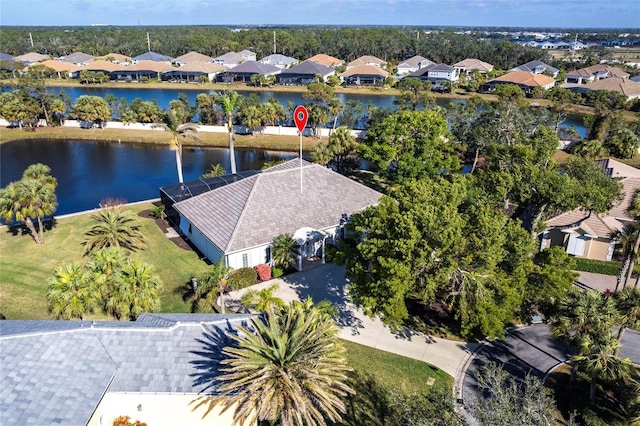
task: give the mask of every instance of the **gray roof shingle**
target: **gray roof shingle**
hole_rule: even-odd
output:
[[[261,74],[266,75],[280,72],[280,68],[273,65],[263,63],[256,61],[246,61],[226,71],[228,73],[246,73]]]
[[[300,164],[297,158],[266,172],[242,180],[175,204],[174,208],[224,252],[228,253],[268,243],[276,236],[285,233],[292,233],[303,227],[322,229],[339,224],[341,217],[352,214],[378,202],[382,194],[322,166],[304,161],[302,168],[295,166]]]

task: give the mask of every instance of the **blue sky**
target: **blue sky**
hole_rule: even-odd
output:
[[[613,28],[640,28],[640,0],[20,0],[0,0],[0,25],[82,25],[99,24],[122,25],[232,25],[289,24],[310,25],[404,25],[439,26],[477,26]]]

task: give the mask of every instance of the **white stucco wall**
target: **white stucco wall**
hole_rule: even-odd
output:
[[[202,254],[213,263],[217,263],[221,259],[223,254],[222,251],[209,240],[203,234],[198,228],[194,226],[185,218],[181,214],[180,219],[180,229],[183,235],[194,245],[195,245]]]

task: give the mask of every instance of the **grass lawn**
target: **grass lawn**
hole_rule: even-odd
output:
[[[70,262],[86,262],[82,255],[84,232],[92,222],[88,213],[56,220],[54,228],[45,232],[45,245],[36,245],[29,234],[13,235],[8,228],[0,228],[0,312],[8,319],[50,319],[47,309],[46,296],[48,279],[52,278],[55,268]],[[181,249],[165,236],[153,219],[141,218],[148,248],[131,255],[153,266],[163,283],[161,312],[189,312],[189,305],[183,302],[179,290],[193,274],[203,270],[207,267],[194,252]],[[150,208],[152,204],[141,204],[129,207],[137,213]]]

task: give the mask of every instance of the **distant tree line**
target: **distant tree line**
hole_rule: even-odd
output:
[[[276,32],[276,52],[303,60],[318,53],[324,53],[349,62],[363,55],[372,55],[396,64],[417,54],[439,63],[452,64],[466,58],[478,58],[505,70],[535,59],[549,60],[547,53],[536,48],[521,46],[504,38],[490,39],[483,33],[458,34],[450,30],[429,33],[413,28],[267,28],[236,31],[224,27],[202,26],[110,27],[3,27],[3,36],[0,42],[0,51],[16,56],[32,51],[57,57],[80,51],[95,56],[118,53],[134,57],[147,51],[147,33],[150,34],[151,50],[174,57],[193,51],[215,57],[231,51],[252,50],[260,58],[273,53],[273,36]],[[29,32],[33,38],[34,46],[30,44]]]

